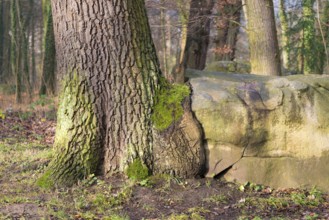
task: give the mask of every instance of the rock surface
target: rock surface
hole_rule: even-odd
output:
[[[311,187],[316,186],[321,189],[329,191],[329,77],[318,75],[298,75],[282,77],[260,76],[248,74],[230,74],[205,72],[189,70],[188,75],[193,89],[192,104],[192,109],[203,127],[205,134],[206,149],[208,168],[207,176],[214,176],[222,173],[226,179],[241,182],[249,181],[255,183],[267,185],[277,188],[298,187]]]

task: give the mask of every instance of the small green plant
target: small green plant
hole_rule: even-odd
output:
[[[252,191],[256,191],[257,192],[262,191],[265,187],[262,185],[257,184],[248,182],[245,183],[239,186],[239,190],[243,192],[247,190],[248,189]]]
[[[313,220],[318,219],[319,215],[316,213],[311,213],[305,216],[304,217],[305,220]]]
[[[135,159],[128,167],[126,171],[126,174],[130,179],[140,181],[144,180],[149,176],[149,172],[148,168],[144,165],[140,159]]]
[[[4,120],[6,117],[5,113],[0,109],[0,119]]]
[[[197,213],[192,213],[190,217],[191,219],[192,220],[204,220],[206,219],[199,214]]]
[[[189,207],[188,212],[192,214],[195,213],[199,213],[197,214],[203,213],[203,214],[211,212],[209,210],[204,208],[205,207],[192,207],[194,208],[190,208]]]
[[[219,204],[224,204],[228,201],[227,200],[226,196],[222,195],[214,195],[208,198],[203,199],[204,202],[215,203],[218,205]]]
[[[172,214],[166,219],[169,220],[189,220],[189,216],[185,214]]]
[[[112,215],[105,217],[101,218],[104,220],[127,220],[131,219],[129,217],[124,215],[112,214]]]
[[[49,189],[53,187],[54,186],[54,182],[52,180],[50,176],[51,174],[51,173],[49,170],[47,171],[38,179],[36,183],[37,185],[38,186],[45,189]]]
[[[293,202],[297,205],[304,206],[308,206],[315,207],[321,204],[321,202],[323,202],[322,194],[321,192],[314,189],[313,192],[312,190],[308,196],[304,193],[296,193],[296,192],[291,194],[291,198]]]
[[[83,180],[82,180],[80,184],[86,187],[89,187],[95,184],[97,184],[98,178],[94,175],[96,174],[90,174],[88,177]]]

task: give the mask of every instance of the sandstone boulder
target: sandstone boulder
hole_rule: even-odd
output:
[[[214,176],[222,173],[226,179],[241,182],[249,181],[255,183],[267,185],[277,188],[298,187],[311,187],[316,186],[321,189],[329,191],[329,77],[318,75],[296,75],[283,77],[261,76],[246,74],[233,74],[205,72],[189,70],[188,75],[193,89],[192,104],[192,110],[204,128],[208,170],[207,176]]]

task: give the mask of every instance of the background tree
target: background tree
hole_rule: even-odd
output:
[[[143,0],[102,1],[85,0],[87,1],[71,0],[62,1],[52,0],[53,9],[58,71],[63,74],[67,74],[58,114],[58,119],[55,142],[57,153],[48,170],[42,180],[51,180],[58,184],[70,184],[79,179],[94,173],[111,174],[123,171],[131,161],[141,160],[152,173],[168,173],[184,177],[195,176],[203,172],[204,164],[204,154],[201,142],[201,129],[190,111],[189,100],[183,98],[189,94],[187,86],[170,86],[162,78],[151,36]],[[177,100],[173,103],[164,104],[167,97]],[[169,115],[169,122],[162,117],[163,113]],[[185,99],[184,110],[179,104]]]
[[[315,0],[303,0],[303,6],[302,4],[303,12],[303,73],[306,74],[314,73],[314,71],[316,67],[316,60],[317,58],[312,54],[316,45],[315,36],[315,30],[314,26],[315,22],[315,13],[313,9],[313,7]]]
[[[218,15],[216,18],[217,37],[215,38],[216,48],[213,50],[216,54],[216,60],[233,61],[235,54],[237,35],[239,30],[240,24],[240,16],[242,8],[242,4],[241,0],[224,0],[226,1],[219,0],[216,5]]]
[[[249,40],[250,54],[251,72],[255,74],[268,75],[281,75],[281,70],[277,36],[276,27],[273,4],[272,0],[246,0],[246,4],[248,21],[248,38]]]
[[[11,1],[10,9],[11,15],[11,50],[11,69],[13,72],[15,76],[16,82],[16,102],[21,104],[22,100],[22,82],[21,65],[22,61],[21,44],[21,39],[22,32],[20,23],[21,23],[20,9],[20,5],[18,1],[16,0],[12,0],[14,1]]]
[[[56,56],[55,41],[53,25],[53,20],[51,7],[50,0],[49,0],[44,3],[47,5],[43,6],[46,8],[45,12],[47,16],[45,17],[46,22],[45,23],[46,25],[44,29],[45,30],[44,43],[44,48],[45,48],[43,56],[43,66],[42,71],[41,84],[39,94],[42,95],[50,94],[51,95],[55,95],[56,89],[56,79],[55,75],[56,61]]]
[[[288,34],[289,28],[288,19],[286,11],[285,0],[280,0],[279,3],[279,15],[281,27],[281,34],[282,58],[282,64],[284,68],[285,69],[289,69],[290,65],[290,61],[289,59],[290,55],[289,44],[289,38]]]
[[[9,1],[1,0],[0,5],[0,83],[5,83],[9,81],[11,71],[10,56],[10,42],[11,38],[9,34],[11,24],[10,19],[11,15],[10,14],[10,8],[11,2]]]
[[[197,69],[201,70],[205,68],[208,48],[210,36],[210,26],[212,10],[214,6],[214,0],[192,0],[191,3],[190,8],[187,37],[184,57],[184,66],[187,68]]]

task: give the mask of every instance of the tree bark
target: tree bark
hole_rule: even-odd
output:
[[[10,58],[11,50],[11,38],[9,34],[10,33],[11,25],[11,16],[10,9],[11,3],[10,1],[6,1],[2,0],[3,9],[2,7],[3,10],[1,14],[2,20],[2,31],[3,31],[1,36],[2,46],[2,62],[1,69],[2,81],[4,82],[9,81],[12,79],[11,62],[11,56]]]
[[[43,59],[43,65],[41,81],[41,85],[39,93],[40,95],[44,95],[48,94],[50,95],[54,95],[56,91],[56,78],[55,74],[56,62],[56,58],[55,60],[56,54],[55,41],[53,25],[53,18],[50,3],[49,1],[49,6],[46,13],[48,14],[46,25],[44,28],[45,30],[45,34],[44,45],[45,47]]]
[[[289,47],[289,40],[288,31],[289,27],[288,24],[288,20],[286,12],[285,4],[285,0],[280,0],[279,6],[279,14],[281,26],[281,36],[282,50],[281,48],[282,54],[282,63],[283,67],[287,70],[290,68],[290,64],[289,55],[290,51],[288,47]]]
[[[277,36],[273,4],[272,0],[246,0],[247,13],[248,23],[248,33],[250,52],[251,72],[255,74],[264,75],[281,75],[280,57],[279,53]]]
[[[217,18],[217,27],[216,52],[217,50],[216,56],[216,60],[225,61],[233,61],[235,57],[235,51],[236,41],[240,25],[239,26],[241,12],[242,8],[242,4],[241,0],[231,1],[233,2],[227,1],[228,2],[218,1],[217,5],[219,15]]]
[[[188,29],[185,51],[184,60],[184,67],[189,68],[202,70],[205,68],[208,48],[209,44],[211,15],[214,4],[214,0],[192,0],[191,3],[189,16]]]
[[[303,52],[302,52],[304,57],[303,68],[303,72],[304,74],[308,74],[315,73],[317,59],[319,59],[313,54],[316,50],[315,45],[316,38],[314,24],[315,26],[315,13],[313,9],[313,7],[315,0],[303,0]]]
[[[14,1],[11,1],[10,9],[11,19],[11,69],[14,75],[15,75],[16,87],[16,103],[21,103],[22,101],[22,76],[21,71],[22,55],[20,50],[21,46],[21,39],[22,41],[21,35],[21,31],[19,23],[21,22],[20,19],[19,6],[20,6],[18,1],[16,0],[12,0]]]
[[[185,69],[187,68],[203,70],[206,65],[207,53],[209,44],[211,15],[214,4],[214,0],[191,0],[190,6],[189,17],[187,27],[187,34],[185,42],[182,39],[182,43],[186,43],[182,60],[173,70],[174,80],[177,83],[185,83]]]
[[[36,47],[35,49],[36,37],[35,31],[36,25],[36,19],[34,15],[33,16],[32,14],[30,31],[31,35],[31,51],[30,49],[31,63],[30,73],[31,79],[31,87],[32,89],[35,87],[36,83],[37,76],[36,63],[36,52],[35,54]],[[32,13],[33,12],[37,9],[35,6],[34,0],[30,0],[30,5]]]
[[[52,4],[57,56],[57,71],[62,74],[67,74],[61,98],[61,103],[59,107],[55,144],[58,153],[51,163],[44,177],[50,178],[56,184],[70,184],[93,173],[108,175],[124,171],[133,160],[140,159],[153,173],[162,172],[170,173],[185,177],[190,177],[200,174],[204,166],[204,154],[201,141],[201,132],[199,124],[193,119],[187,119],[192,115],[190,111],[187,98],[185,103],[186,107],[183,116],[165,130],[160,131],[154,128],[151,117],[154,106],[159,100],[157,94],[165,88],[162,78],[154,46],[152,42],[149,25],[143,0],[98,1],[90,0],[81,1],[77,0],[53,0]],[[188,135],[185,127],[196,132]],[[166,136],[171,133],[175,135]]]

